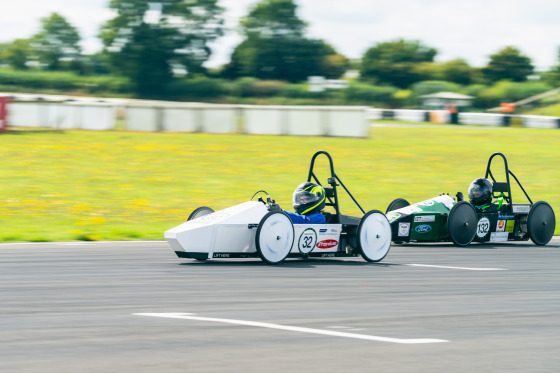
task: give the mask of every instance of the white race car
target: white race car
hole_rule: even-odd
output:
[[[347,257],[360,255],[369,262],[379,262],[388,254],[392,238],[391,227],[385,215],[379,210],[364,211],[335,173],[331,156],[326,151],[320,151],[313,154],[308,176],[308,181],[314,180],[321,185],[313,170],[315,159],[320,155],[326,155],[330,164],[329,187],[325,187],[327,201],[326,205],[334,208],[335,214],[325,213],[326,224],[293,224],[291,220],[269,196],[266,200],[259,197],[258,201],[249,201],[215,212],[210,207],[200,207],[193,211],[186,222],[165,232],[166,239],[178,257],[205,260],[215,258],[245,258],[258,257],[270,264],[278,264],[288,257]],[[344,189],[364,215],[360,217],[347,216],[340,213],[337,191],[338,185]]]

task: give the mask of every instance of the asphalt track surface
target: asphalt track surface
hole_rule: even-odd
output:
[[[560,240],[556,236],[547,246],[537,247],[530,242],[476,245],[461,249],[450,245],[394,245],[382,263],[370,264],[359,258],[301,260],[292,258],[277,266],[266,265],[257,259],[227,259],[202,262],[177,258],[165,242],[103,242],[0,244],[0,372],[556,372],[560,371]]]

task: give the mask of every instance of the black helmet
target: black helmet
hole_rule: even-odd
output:
[[[471,203],[476,206],[480,206],[490,204],[492,200],[493,186],[492,182],[487,179],[483,178],[478,178],[471,183],[468,189],[468,196]]]
[[[304,182],[296,188],[293,194],[293,205],[296,212],[297,213],[302,215],[315,213],[321,210],[325,207],[325,191],[323,187],[315,183],[309,182]]]

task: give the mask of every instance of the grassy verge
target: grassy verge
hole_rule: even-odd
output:
[[[64,131],[56,132],[16,131],[0,134],[0,242],[23,241],[108,240],[163,239],[163,231],[183,222],[192,210],[203,204],[218,210],[248,200],[258,190],[265,189],[285,208],[290,209],[292,189],[307,177],[310,158],[316,150],[326,150],[333,156],[336,172],[364,208],[384,210],[392,199],[402,196],[413,203],[443,193],[465,192],[471,180],[484,174],[489,155],[498,151],[506,154],[510,166],[534,201],[547,200],[560,218],[560,196],[557,191],[560,181],[560,134],[558,130],[504,128],[492,129],[428,128],[375,128],[368,139],[274,136]],[[342,198],[342,208],[348,214],[358,214],[349,198]],[[326,174],[326,159],[318,159],[319,176]],[[504,165],[496,162],[494,174],[500,179]],[[513,193],[518,202],[524,202],[520,191],[514,188]]]
[[[560,117],[560,103],[556,104],[555,104],[539,108],[537,108],[527,111],[525,114],[535,115],[550,116]]]

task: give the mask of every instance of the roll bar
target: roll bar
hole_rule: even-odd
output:
[[[341,186],[346,192],[363,214],[365,214],[365,212],[334,171],[333,159],[329,153],[321,150],[316,152],[312,157],[309,170],[307,181],[312,183],[312,179],[320,185],[322,185],[314,172],[314,166],[316,158],[320,155],[324,155],[328,158],[330,169],[330,176],[326,182],[332,187],[325,188],[328,202],[325,206],[330,206],[334,207],[339,222],[341,222],[341,216],[338,199],[337,186]]]
[[[510,180],[510,175],[513,177],[531,204],[533,203],[529,196],[515,175],[509,169],[507,160],[504,154],[497,152],[491,155],[488,161],[485,176],[486,180],[489,175],[493,182],[494,186],[494,192],[498,191],[501,192],[506,192],[509,194],[505,198],[509,205],[508,209],[511,213],[513,208],[512,207],[513,202],[512,198]],[[504,162],[506,178],[506,182],[504,183],[497,182],[493,175],[491,171],[491,164],[494,157],[501,156]]]

